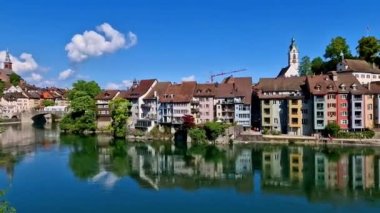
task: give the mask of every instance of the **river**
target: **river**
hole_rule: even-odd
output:
[[[0,188],[6,190],[6,195],[1,198],[8,201],[19,212],[176,212],[297,212],[301,210],[308,212],[380,212],[380,149],[367,147],[338,147],[251,145],[217,146],[187,146],[183,144],[173,145],[161,142],[141,143],[129,143],[125,141],[113,141],[106,136],[90,136],[84,137],[60,134],[54,127],[37,128],[29,125],[12,125],[1,135],[0,170]]]

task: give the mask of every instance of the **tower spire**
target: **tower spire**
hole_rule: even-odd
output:
[[[8,69],[12,70],[12,62],[10,58],[10,55],[8,49],[7,49],[4,62],[4,69]]]

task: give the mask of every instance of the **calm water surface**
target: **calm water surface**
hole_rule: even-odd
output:
[[[1,136],[0,171],[0,187],[8,191],[5,198],[20,212],[190,212],[289,212],[301,210],[308,212],[380,212],[380,148],[336,148],[289,146],[266,146],[240,145],[215,147],[211,146],[193,147],[177,146],[157,142],[148,144],[113,141],[106,137],[82,137],[61,135],[54,129],[39,129],[27,126],[10,126]]]

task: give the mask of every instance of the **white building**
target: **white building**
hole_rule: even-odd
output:
[[[337,71],[341,73],[350,73],[356,77],[361,84],[367,84],[374,81],[380,81],[380,70],[375,64],[371,64],[369,63],[364,60],[350,59],[344,59],[342,56],[342,61],[337,64]]]
[[[295,39],[293,38],[290,45],[288,55],[288,66],[282,69],[278,75],[278,77],[286,77],[299,76],[299,53],[298,49],[296,45]]]

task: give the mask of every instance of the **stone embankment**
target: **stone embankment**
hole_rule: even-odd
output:
[[[246,144],[250,143],[255,144],[253,143],[266,144],[296,144],[303,145],[301,144],[310,145],[341,145],[354,146],[352,145],[361,146],[380,146],[380,139],[355,139],[333,138],[323,138],[308,136],[301,136],[279,135],[252,135],[251,137],[258,139],[256,140],[245,140],[249,137],[238,137],[238,139],[233,141],[236,143],[241,143]]]

